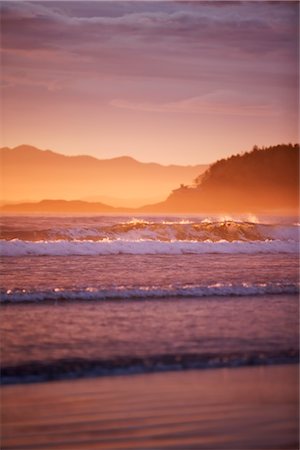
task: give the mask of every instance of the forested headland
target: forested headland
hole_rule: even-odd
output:
[[[237,212],[256,211],[260,212],[278,210],[297,210],[299,203],[299,144],[282,144],[275,146],[259,148],[255,146],[251,151],[235,155],[219,160],[210,166],[204,174],[199,175],[191,186],[183,185],[173,191],[166,201],[156,205],[156,209],[168,212],[215,212],[224,211]]]

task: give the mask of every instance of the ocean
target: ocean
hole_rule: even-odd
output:
[[[100,376],[171,371],[293,363],[298,361],[299,225],[296,218],[279,217],[161,216],[57,216],[7,216],[1,218],[1,294],[2,384],[10,384]]]

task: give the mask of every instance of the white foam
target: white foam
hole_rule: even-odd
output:
[[[32,291],[24,289],[20,290],[8,290],[1,293],[1,302],[7,302],[40,301],[47,300],[59,300],[63,299],[68,300],[95,300],[140,298],[144,299],[151,298],[171,298],[225,296],[251,296],[277,294],[295,294],[299,293],[299,283],[292,283],[288,284],[278,283],[247,283],[235,284],[229,283],[225,284],[221,283],[205,286],[198,285],[194,286],[188,285],[179,287],[175,286],[162,287],[150,286],[128,287],[122,286],[104,289],[89,287],[82,289],[75,289],[71,290],[62,288],[56,288],[51,290],[39,291]]]
[[[164,241],[144,239],[137,240],[107,239],[100,241],[81,240],[33,241],[26,241],[15,239],[10,241],[0,240],[0,252],[2,256],[16,256],[37,255],[56,256],[79,255],[98,255],[121,254],[187,254],[222,253],[227,254],[284,253],[296,253],[299,251],[298,242],[290,239],[286,240],[244,241],[236,241],[230,242],[223,240],[215,242],[207,240],[203,242],[193,241]]]
[[[272,228],[269,233],[269,236],[273,238],[274,239],[287,240],[291,240],[298,241],[299,243],[300,232],[299,228],[295,226],[291,227],[292,226],[278,226]],[[259,225],[258,228],[259,230]]]

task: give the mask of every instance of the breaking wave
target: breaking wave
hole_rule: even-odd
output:
[[[92,287],[88,287],[83,289],[73,289],[57,288],[41,291],[21,289],[6,290],[1,292],[1,302],[7,302],[11,303],[20,302],[35,302],[47,300],[53,301],[66,300],[93,300],[152,299],[175,298],[193,298],[219,296],[252,296],[277,294],[295,294],[299,293],[299,283],[280,283],[270,282],[268,283],[243,283],[239,284],[225,283],[218,283],[210,285],[191,285],[160,287],[158,286],[120,286],[102,289]]]
[[[74,255],[144,254],[160,254],[243,253],[249,254],[256,253],[293,253],[298,252],[299,228],[296,224],[264,224],[253,221],[234,220],[230,218],[226,218],[215,220],[208,219],[196,220],[185,219],[181,220],[159,219],[148,220],[138,219],[108,223],[91,218],[86,223],[82,221],[75,226],[70,222],[60,224],[44,222],[14,223],[7,223],[0,229],[0,252],[4,256],[49,255],[53,256]]]
[[[234,241],[220,240],[215,242],[210,240],[202,241],[189,241],[185,240],[167,241],[144,239],[137,240],[105,239],[101,241],[82,240],[30,241],[25,241],[17,239],[7,241],[5,240],[0,241],[0,251],[2,256],[24,256],[29,255],[42,256],[94,255],[133,254],[172,254],[176,255],[185,254],[204,254],[208,253],[225,254],[289,253],[298,253],[298,242],[290,239],[286,240],[274,239],[275,240]]]
[[[203,242],[208,240],[214,242],[225,240],[229,242],[238,241],[249,242],[247,241],[283,240],[293,240],[297,241],[299,238],[299,227],[294,224],[288,225],[261,224],[254,222],[231,220],[212,221],[209,219],[204,219],[200,221],[183,220],[177,221],[166,220],[150,221],[139,219],[133,219],[131,220],[107,225],[103,224],[95,223],[87,225],[81,224],[78,226],[68,226],[33,229],[29,227],[25,227],[13,225],[6,225],[1,228],[0,233],[1,239],[6,240],[43,241],[81,241],[123,240],[126,241],[160,241],[164,242],[183,241]]]

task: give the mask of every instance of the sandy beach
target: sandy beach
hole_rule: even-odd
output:
[[[121,376],[19,385],[2,387],[2,449],[36,449],[40,450],[52,448],[58,450],[123,449],[246,449],[298,449],[298,369],[296,365],[269,366],[159,373],[154,374]]]

